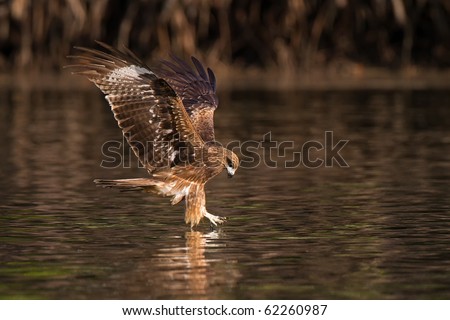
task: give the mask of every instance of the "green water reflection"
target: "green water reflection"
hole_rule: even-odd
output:
[[[324,131],[333,131],[335,138],[350,140],[341,153],[350,167],[285,168],[281,165],[273,169],[262,163],[251,169],[240,169],[232,181],[223,174],[207,186],[207,206],[212,213],[229,217],[227,224],[218,231],[211,231],[206,222],[193,232],[183,224],[183,206],[171,207],[168,200],[137,193],[122,193],[94,188],[93,178],[145,177],[145,172],[137,167],[134,158],[125,157],[131,168],[104,169],[100,167],[102,143],[112,139],[120,139],[120,134],[104,100],[96,92],[40,91],[0,90],[1,167],[0,186],[0,297],[4,299],[20,298],[89,299],[306,299],[416,299],[450,299],[450,93],[443,91],[284,91],[234,90],[220,93],[221,106],[216,113],[216,135],[221,142],[253,140],[259,142],[268,131],[278,141],[291,141],[300,146],[307,140],[324,141]]]

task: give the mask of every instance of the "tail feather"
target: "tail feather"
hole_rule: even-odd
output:
[[[164,196],[172,196],[171,204],[174,205],[178,203],[185,198],[186,194],[190,187],[182,183],[177,183],[177,181],[168,182],[155,178],[136,178],[134,179],[120,179],[116,180],[96,179],[94,181],[98,187],[119,189],[121,192],[134,191],[142,191],[156,194]],[[187,218],[189,222],[194,221],[196,225],[200,219],[196,217],[195,219]],[[192,212],[198,213],[195,207]],[[204,200],[204,191],[202,194]]]
[[[123,179],[115,180],[99,179],[95,179],[94,182],[98,187],[109,188],[114,188],[118,189],[123,192],[128,191],[142,191],[151,192],[157,191],[157,186],[161,183],[160,181],[146,178],[137,178],[135,179]]]

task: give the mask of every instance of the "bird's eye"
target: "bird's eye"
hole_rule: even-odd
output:
[[[233,167],[232,160],[229,158],[227,158],[227,164],[229,167]]]

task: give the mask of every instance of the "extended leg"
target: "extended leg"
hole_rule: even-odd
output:
[[[222,217],[216,216],[211,214],[205,210],[204,215],[204,217],[208,218],[213,225],[216,226],[225,222],[226,221],[226,217]]]

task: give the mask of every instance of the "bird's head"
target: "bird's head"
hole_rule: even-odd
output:
[[[229,178],[233,177],[235,172],[239,166],[239,159],[235,153],[230,150],[226,149],[225,155],[224,158],[224,166],[227,171]]]

